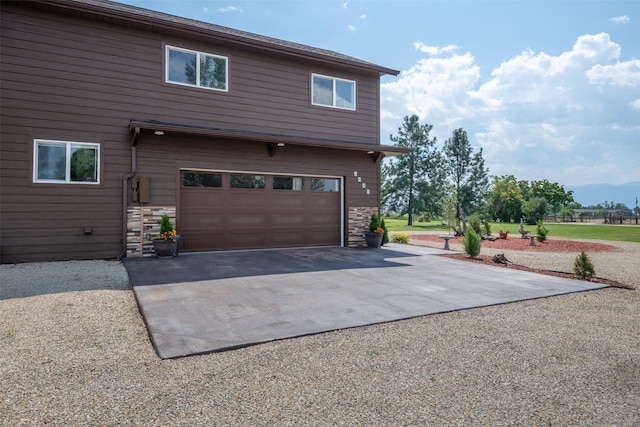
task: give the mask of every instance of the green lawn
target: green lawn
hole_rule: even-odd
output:
[[[544,224],[549,230],[549,237],[559,237],[591,239],[635,242],[640,243],[640,226],[630,225],[625,226],[588,224]],[[421,222],[414,221],[413,227],[407,226],[407,217],[384,217],[385,223],[390,232],[397,231],[434,231],[439,230],[446,231],[446,226],[441,225],[441,221]],[[500,229],[505,230],[509,230],[511,234],[518,235],[519,224],[509,223],[491,223],[491,229],[493,234],[497,234]],[[535,232],[535,226],[526,225],[525,229]]]
[[[403,217],[384,217],[385,224],[387,228],[390,232],[395,231],[429,231],[440,230],[445,231],[448,229],[440,223],[442,221],[419,222],[415,220],[413,222],[413,226],[407,226],[407,216]]]

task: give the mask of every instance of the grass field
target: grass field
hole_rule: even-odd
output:
[[[640,243],[640,226],[630,225],[573,224],[545,224],[549,232],[549,237],[559,237],[618,241],[635,242]],[[407,217],[384,217],[385,223],[390,232],[397,231],[441,231],[446,232],[446,228],[440,221],[422,222],[414,222],[412,227],[407,226]],[[511,234],[518,235],[519,224],[509,223],[491,223],[491,229],[494,234],[497,234],[498,230],[509,230]],[[535,232],[535,226],[526,225],[525,229]]]

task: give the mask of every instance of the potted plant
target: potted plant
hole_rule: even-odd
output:
[[[160,234],[159,238],[153,240],[153,244],[155,255],[160,258],[166,258],[175,256],[177,249],[179,237],[176,230],[171,223],[170,218],[166,214],[162,216],[160,227]]]
[[[368,247],[373,248],[377,248],[381,246],[384,233],[384,228],[380,227],[380,222],[378,216],[375,213],[371,215],[369,226],[369,231],[365,235],[365,240]]]

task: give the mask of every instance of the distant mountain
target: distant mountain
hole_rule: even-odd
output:
[[[599,184],[576,186],[567,186],[565,190],[574,190],[574,200],[584,206],[588,206],[602,204],[606,202],[623,203],[632,210],[635,206],[637,196],[638,198],[640,207],[640,181],[618,185]]]

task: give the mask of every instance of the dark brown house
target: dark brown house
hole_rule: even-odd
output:
[[[379,144],[379,76],[399,72],[337,53],[103,0],[38,0],[1,2],[1,122],[0,231],[2,263],[137,256],[151,252],[151,239],[157,236],[159,219],[165,213],[172,217],[180,235],[181,252],[237,249],[331,245],[361,246],[370,213],[379,211],[380,161],[386,150],[398,150]]]

